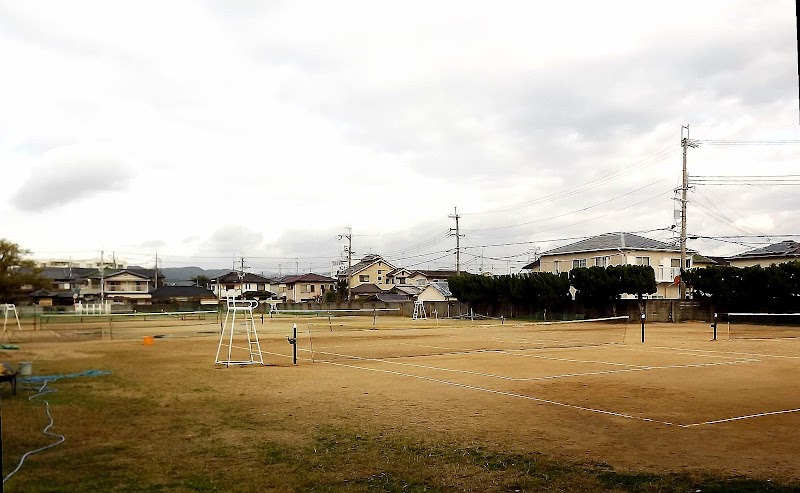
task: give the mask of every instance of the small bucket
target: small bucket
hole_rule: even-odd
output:
[[[20,362],[19,365],[19,374],[24,376],[31,375],[32,371],[32,362]]]
[[[153,336],[144,336],[143,339],[143,345],[148,346],[152,346],[155,344]]]

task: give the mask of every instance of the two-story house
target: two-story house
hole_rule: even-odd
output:
[[[380,255],[370,254],[362,258],[359,262],[348,269],[343,270],[339,275],[339,279],[346,280],[351,289],[363,284],[373,284],[382,291],[390,289],[392,285],[387,278],[388,274],[397,268],[385,260]]]
[[[522,268],[532,272],[567,273],[574,268],[595,266],[604,267],[615,265],[647,265],[654,269],[658,292],[648,297],[655,298],[680,299],[679,287],[675,282],[680,273],[680,249],[678,245],[655,240],[631,233],[618,232],[605,234],[589,238],[543,252],[538,259]],[[687,251],[687,268],[691,268],[691,258],[695,251]]]
[[[241,298],[246,292],[275,292],[272,288],[273,280],[263,276],[251,273],[232,271],[214,279],[210,283],[210,289],[219,299],[230,298]]]
[[[276,294],[280,297],[285,298],[287,302],[321,302],[324,298],[325,292],[336,290],[336,280],[330,277],[312,273],[307,274],[287,276],[275,281],[277,287]]]

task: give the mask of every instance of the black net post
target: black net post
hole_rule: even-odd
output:
[[[296,365],[297,363],[297,323],[292,324],[293,334],[291,338],[287,337],[288,342],[292,347],[292,352],[293,364]]]
[[[712,322],[711,326],[713,329],[713,340],[716,341],[717,339],[717,332],[718,314],[714,312],[713,317],[713,324]]]
[[[641,342],[644,343],[645,341],[645,325],[646,315],[645,313],[641,313],[640,317],[641,321]]]

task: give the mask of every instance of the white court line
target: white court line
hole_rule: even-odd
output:
[[[512,381],[539,381],[582,376],[593,376],[638,371],[646,371],[663,369],[694,368],[728,365],[744,363],[758,362],[759,360],[742,359],[738,360],[712,363],[679,364],[662,366],[637,366],[630,368],[600,371],[572,373],[534,377],[511,377],[503,375],[467,370],[463,370],[404,362],[388,359],[363,357],[329,352],[330,351],[317,351],[315,353],[363,361],[367,361],[439,371],[466,374]],[[508,354],[504,351],[482,351],[489,352]],[[450,353],[447,355],[474,354],[470,353]]]
[[[687,351],[694,351],[712,353],[722,354],[739,355],[761,357],[768,357],[782,359],[800,359],[800,356],[795,356],[779,355],[759,353],[742,352],[705,349],[678,348],[666,346],[654,346],[655,348],[672,350]]]
[[[716,420],[697,423],[677,425],[684,428],[701,426],[706,425],[710,425],[734,421],[749,419],[760,417],[767,416],[800,412],[800,408],[793,409],[761,413]]]
[[[702,422],[685,424],[675,423],[637,416],[581,406],[509,392],[462,384],[434,378],[387,370],[321,360],[320,362],[338,366],[410,377],[463,388],[513,397],[580,410],[655,423],[684,428],[689,428],[701,426],[706,426],[761,417],[800,412],[800,408],[785,410],[760,413]],[[704,366],[712,366],[750,362],[750,360],[735,361],[693,365],[680,365],[675,367]],[[425,367],[421,365],[408,364],[383,360],[378,360],[362,358],[364,360]],[[292,356],[277,353],[262,351],[262,353],[289,358]],[[641,371],[637,369],[624,369],[599,373],[613,373],[627,371]],[[668,367],[655,367],[652,369],[672,368]],[[458,371],[460,370],[441,369],[448,371]],[[540,377],[539,379],[552,378],[556,377]],[[500,377],[499,378],[512,379],[509,377]],[[757,362],[760,360],[751,360]]]
[[[673,423],[644,417],[575,405],[526,395],[469,385],[428,377],[382,369],[368,368],[349,364],[326,361],[321,361],[322,363],[351,368],[409,377],[462,388],[523,399],[574,409],[608,415],[630,419],[656,423],[671,426],[675,425]]]

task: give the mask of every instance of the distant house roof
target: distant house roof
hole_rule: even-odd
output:
[[[711,257],[707,257],[699,254],[693,254],[692,259],[693,263],[705,263],[716,264],[719,262]]]
[[[211,291],[203,287],[191,286],[165,286],[154,290],[150,293],[153,299],[189,298],[216,298],[216,295]]]
[[[107,279],[116,276],[124,274],[131,274],[137,277],[144,279],[151,279],[147,275],[140,270],[136,271],[128,269],[121,269],[123,270],[118,270],[111,272],[105,272],[103,276]],[[154,271],[150,270],[151,274]]]
[[[303,275],[286,276],[281,279],[280,278],[280,282],[286,284],[291,284],[299,282],[335,283],[337,281],[330,277],[325,276],[313,273],[301,274]]]
[[[255,274],[245,272],[242,278],[239,277],[242,273],[234,271],[228,273],[214,279],[215,282],[220,283],[237,283],[241,282],[248,283],[272,283],[271,279]]]
[[[759,258],[790,257],[795,257],[800,258],[800,243],[791,240],[787,240],[775,244],[741,253],[736,255],[725,257],[728,260]]]
[[[372,283],[364,283],[350,289],[351,294],[370,294],[383,293],[384,291],[376,285]]]
[[[422,290],[418,287],[410,285],[395,285],[388,291],[392,294],[401,294],[410,296],[414,296],[418,295]]]
[[[530,270],[535,268],[539,266],[541,262],[541,259],[537,259],[532,262],[522,267],[520,270]]]
[[[453,270],[414,270],[410,272],[412,276],[415,274],[420,274],[428,278],[447,278],[455,276],[459,274]],[[466,272],[461,271],[465,274]]]
[[[389,303],[406,302],[410,301],[409,296],[400,294],[380,293],[376,293],[378,294],[373,294],[367,297],[367,300],[385,302]]]
[[[434,289],[445,297],[453,297],[452,293],[449,289],[449,284],[445,281],[441,282],[433,282],[429,284],[429,287]]]
[[[80,268],[72,267],[74,268],[54,267],[46,267],[42,269],[41,275],[43,278],[55,280],[71,280],[80,279],[91,275],[93,273],[98,271],[94,268]]]
[[[541,256],[564,254],[611,250],[642,250],[676,252],[680,252],[680,247],[676,244],[671,244],[630,233],[618,232],[614,232],[592,237],[544,252]]]
[[[375,254],[369,254],[364,257],[357,263],[353,265],[348,269],[346,269],[339,274],[340,276],[345,277],[351,276],[356,273],[368,267],[376,262],[382,262],[387,265],[387,268],[391,269],[395,269],[395,267],[384,259],[379,255]]]

